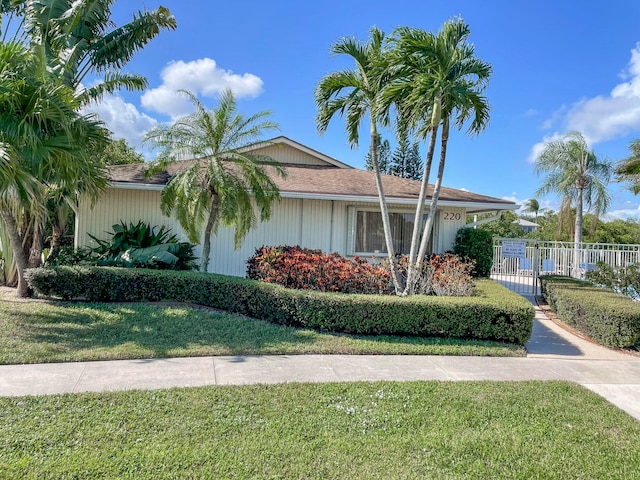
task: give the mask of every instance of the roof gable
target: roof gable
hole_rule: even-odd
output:
[[[339,161],[331,157],[303,145],[284,136],[280,136],[273,139],[246,147],[243,151],[267,155],[273,158],[283,164],[290,165],[299,165],[328,166],[349,169],[354,168],[349,165]]]

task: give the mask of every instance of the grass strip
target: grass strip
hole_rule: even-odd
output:
[[[491,341],[409,337],[341,335],[283,326],[226,313],[206,311],[185,306],[168,306],[138,303],[124,304],[95,304],[0,301],[0,364],[38,363],[51,362],[222,355],[276,354],[403,354],[521,356],[525,354],[522,346]]]
[[[564,382],[405,382],[263,385],[12,398],[0,398],[0,477],[9,479],[54,478],[126,478],[147,479],[178,478],[248,478],[487,479],[572,478],[595,479],[640,479],[640,423],[584,388]]]

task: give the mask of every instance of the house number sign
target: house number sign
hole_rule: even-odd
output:
[[[443,212],[443,220],[448,221],[457,221],[461,220],[462,217],[460,212],[445,212],[447,211]]]

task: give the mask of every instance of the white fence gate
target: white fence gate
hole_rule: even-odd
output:
[[[538,275],[560,275],[584,278],[586,272],[597,269],[596,264],[602,261],[614,268],[626,267],[631,264],[640,263],[640,245],[586,243],[578,244],[571,242],[541,241],[530,239],[496,238],[494,241],[491,277],[514,291],[524,295],[540,295]]]

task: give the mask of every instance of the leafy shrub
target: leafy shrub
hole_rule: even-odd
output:
[[[415,296],[402,298],[388,295],[359,295],[286,289],[282,286],[233,277],[205,273],[124,269],[101,267],[57,267],[27,270],[26,276],[31,287],[39,295],[94,301],[154,301],[163,300],[187,302],[214,307],[285,325],[301,326],[323,330],[363,334],[407,335],[489,339],[524,344],[530,337],[534,312],[532,305],[525,299],[494,282],[487,280],[477,281],[477,294],[472,297],[458,297]]]
[[[640,304],[619,294],[595,286],[588,282],[567,277],[551,276],[540,276],[543,295],[548,303],[556,312],[560,319],[586,335],[608,346],[623,348],[628,348],[640,345]]]
[[[481,229],[463,228],[457,233],[453,249],[454,253],[475,263],[474,270],[470,273],[475,277],[489,277],[491,270],[493,259],[493,239],[490,232]]]
[[[606,263],[602,262],[597,262],[597,269],[586,273],[586,280],[596,285],[610,290],[616,293],[620,293],[628,297],[636,300],[640,300],[640,264],[635,263],[628,266],[615,269]]]
[[[158,269],[191,270],[197,268],[193,251],[193,245],[187,242],[180,242],[176,234],[170,234],[170,230],[164,226],[159,227],[153,227],[140,221],[136,224],[131,223],[128,225],[122,222],[112,226],[113,232],[109,241],[105,241],[89,235],[99,245],[91,250],[97,258],[97,264],[103,266],[118,266],[130,268],[151,268]]]
[[[421,267],[415,279],[412,290],[415,294],[445,296],[471,296],[474,291],[474,285],[471,273],[474,267],[473,263],[466,262],[456,255],[447,253],[445,254],[433,254],[429,256],[421,263]],[[398,259],[399,272],[406,280],[408,276],[408,257],[403,256]],[[388,268],[388,260],[382,263]]]
[[[257,249],[255,253],[247,262],[247,278],[269,283],[276,283],[287,288],[333,292],[372,294],[389,293],[390,275],[383,267],[368,264],[366,260],[357,257],[353,260],[346,259],[337,253],[326,254],[319,250],[315,250],[293,246],[263,247]]]
[[[65,265],[69,266],[74,265],[96,265],[97,261],[97,257],[90,248],[80,248],[76,249],[71,245],[65,245],[60,248],[57,255],[54,258],[48,257],[45,263],[45,266],[60,266]]]

